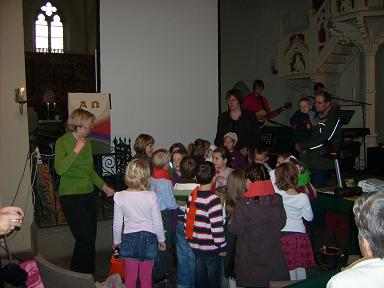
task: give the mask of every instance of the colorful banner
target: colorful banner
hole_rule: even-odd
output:
[[[69,116],[74,109],[81,108],[88,111],[92,113],[96,116],[96,120],[94,124],[93,128],[89,136],[90,139],[93,140],[93,148],[94,152],[105,152],[105,150],[110,150],[111,138],[110,108],[110,93],[68,93],[68,110]]]

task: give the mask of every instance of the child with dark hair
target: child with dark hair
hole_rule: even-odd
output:
[[[285,226],[282,230],[281,244],[284,251],[287,262],[291,280],[301,280],[306,279],[306,272],[305,268],[309,268],[315,264],[311,244],[308,236],[306,232],[303,220],[309,221],[313,221],[313,214],[310,202],[308,196],[304,193],[300,193],[294,188],[297,186],[299,170],[294,163],[283,163],[275,169],[276,179],[276,185],[278,189],[278,193],[282,196],[284,206],[287,216],[287,221]]]
[[[139,134],[135,140],[134,145],[134,150],[136,153],[133,158],[134,159],[141,159],[147,161],[151,168],[151,158],[154,150],[154,146],[153,148],[155,142],[154,138],[150,135],[146,134]]]
[[[169,147],[169,152],[172,156],[172,153],[176,151],[177,150],[183,151],[183,152],[187,153],[187,150],[183,144],[179,142],[172,144],[170,148]]]
[[[180,168],[180,164],[183,158],[187,155],[185,151],[176,149],[176,150],[171,153],[171,163],[172,167],[171,168],[172,180],[173,184],[177,183],[182,178]]]
[[[195,268],[195,287],[221,287],[221,279],[223,267],[223,263],[220,256],[226,256],[225,247],[226,245],[223,226],[223,211],[220,198],[211,191],[212,185],[212,181],[215,175],[215,169],[212,163],[208,161],[198,164],[196,171],[196,178],[200,186],[194,189],[188,198],[185,216],[185,235],[194,254],[196,263]]]
[[[270,280],[289,280],[289,275],[285,258],[280,243],[280,233],[286,222],[286,216],[282,201],[282,197],[274,191],[267,169],[262,164],[256,164],[245,170],[246,185],[247,191],[237,200],[231,222],[228,225],[228,230],[233,234],[237,236],[235,266],[236,281],[238,286],[251,287],[268,287]]]
[[[194,141],[194,142],[189,144],[187,149],[188,155],[194,157],[197,163],[201,163],[205,161],[205,159],[207,156],[210,145],[210,142],[206,140],[199,138]]]
[[[238,139],[238,138],[236,134],[237,133],[229,132],[224,135],[223,139],[224,141],[224,145],[228,150],[230,154],[232,164],[232,168],[236,170],[248,168],[248,164],[245,158],[235,147],[237,143]]]
[[[250,157],[250,163],[253,164],[260,164],[265,166],[268,171],[270,171],[272,170],[268,163],[269,157],[269,152],[268,148],[264,145],[260,143],[258,144],[257,144],[255,148],[251,150],[249,157]]]
[[[193,288],[195,287],[194,283],[195,263],[195,258],[193,252],[188,243],[185,237],[184,230],[184,218],[186,201],[180,199],[188,196],[195,188],[199,186],[196,182],[195,176],[196,166],[196,162],[193,157],[187,156],[182,159],[180,163],[180,168],[181,178],[174,186],[174,194],[177,200],[179,206],[178,221],[176,232],[176,250],[177,260],[176,281],[177,287],[186,287]]]
[[[317,196],[317,192],[315,187],[311,184],[310,179],[310,171],[306,168],[305,164],[296,159],[294,156],[289,153],[283,153],[278,155],[277,160],[276,167],[277,167],[284,163],[292,163],[297,167],[298,171],[298,181],[296,186],[296,190],[300,193],[304,193],[308,195],[310,201],[314,200]],[[277,188],[276,183],[276,179],[275,170],[270,171],[270,177],[273,184],[276,192],[279,192],[279,188]]]
[[[213,152],[212,162],[214,165],[216,171],[215,182],[215,188],[226,187],[227,185],[227,181],[229,174],[234,170],[231,168],[231,164],[232,158],[231,160],[230,154],[227,148],[223,147],[219,147],[221,148],[216,148]]]

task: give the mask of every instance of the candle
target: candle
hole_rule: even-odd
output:
[[[56,104],[54,101],[53,106],[53,107],[55,111]]]
[[[47,104],[47,110],[49,113],[49,102],[45,103]]]

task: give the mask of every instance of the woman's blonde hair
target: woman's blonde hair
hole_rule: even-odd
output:
[[[148,190],[150,185],[150,169],[148,164],[146,161],[139,159],[135,159],[130,162],[127,166],[125,172],[125,184],[131,189],[136,189],[140,191]]]
[[[139,134],[135,140],[134,145],[134,151],[138,154],[140,154],[145,153],[146,149],[146,147],[150,144],[154,145],[153,144],[155,143],[154,139],[151,135],[145,134]]]
[[[298,169],[295,164],[288,162],[290,163],[282,163],[275,169],[276,179],[276,184],[277,188],[281,190],[286,191],[291,188],[295,188],[297,186],[298,180],[298,176],[299,172]]]
[[[237,199],[246,191],[245,180],[245,174],[244,170],[234,170],[229,174],[227,183],[228,183],[226,195],[225,200],[225,207],[226,213],[228,217],[231,217],[233,213]]]
[[[157,149],[152,155],[151,161],[152,163],[153,168],[163,168],[170,160],[171,159],[170,154],[167,149]]]
[[[92,113],[83,109],[79,108],[74,110],[73,110],[68,119],[66,125],[66,130],[69,132],[74,132],[79,127],[84,127],[92,125],[95,121],[96,120],[96,116]]]

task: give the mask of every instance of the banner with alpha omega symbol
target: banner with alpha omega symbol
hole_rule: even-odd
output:
[[[110,111],[110,93],[68,93],[68,114],[70,115],[73,110],[79,108],[86,110],[92,113],[96,116],[96,120],[94,124],[93,128],[88,138],[92,140],[93,153],[110,152],[111,134]]]

